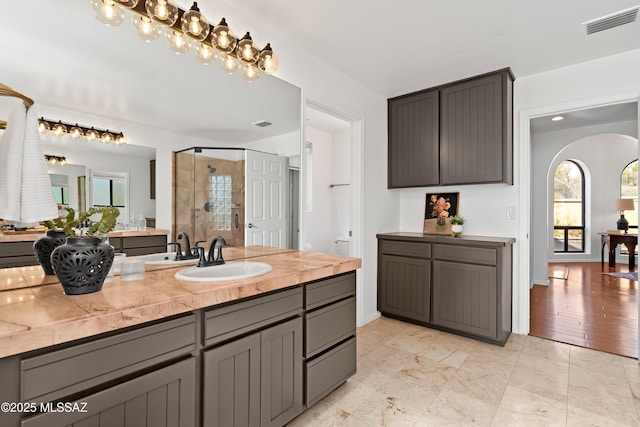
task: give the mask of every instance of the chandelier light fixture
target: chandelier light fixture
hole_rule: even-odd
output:
[[[76,124],[67,123],[60,121],[54,121],[41,117],[38,121],[39,131],[41,134],[50,133],[55,136],[62,137],[68,135],[71,139],[76,139],[83,137],[89,141],[99,141],[105,144],[111,143],[119,146],[127,143],[126,138],[121,131],[114,131],[107,129],[103,130],[92,127],[90,128]]]
[[[169,49],[178,54],[184,54],[193,46],[198,61],[206,65],[218,61],[224,71],[231,74],[240,71],[247,82],[254,82],[262,73],[272,74],[278,70],[279,60],[268,42],[261,51],[248,32],[239,40],[229,27],[224,16],[217,25],[212,25],[200,11],[196,2],[186,11],[179,8],[173,0],[91,0],[91,6],[100,22],[110,26],[117,26],[123,22],[125,9],[132,12],[132,23],[139,38],[146,42],[157,40],[164,29]]]

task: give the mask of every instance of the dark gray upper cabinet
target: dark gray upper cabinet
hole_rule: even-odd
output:
[[[439,90],[430,90],[388,100],[388,188],[412,187],[427,185],[437,185],[439,181],[439,146],[438,142],[439,134]]]
[[[513,183],[513,76],[509,68],[395,98],[388,99],[388,133],[389,139],[388,188],[485,183]]]

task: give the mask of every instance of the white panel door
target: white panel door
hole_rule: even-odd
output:
[[[245,246],[258,245],[283,248],[287,247],[287,201],[288,193],[287,178],[288,166],[286,157],[246,150],[246,203]]]

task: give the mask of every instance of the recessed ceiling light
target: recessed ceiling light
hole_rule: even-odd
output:
[[[562,116],[556,116],[552,118],[552,121],[560,121],[564,119],[564,117]]]

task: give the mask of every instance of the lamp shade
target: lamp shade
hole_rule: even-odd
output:
[[[622,211],[630,210],[634,210],[634,204],[633,199],[624,199],[620,198],[622,199],[616,199],[615,210]]]

